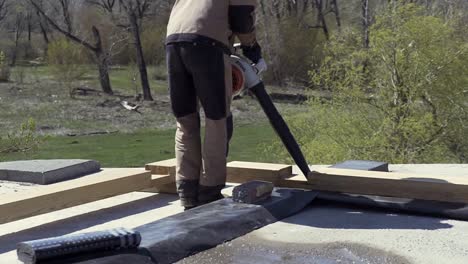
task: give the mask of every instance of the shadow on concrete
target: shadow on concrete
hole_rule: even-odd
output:
[[[46,224],[3,236],[0,237],[0,254],[15,250],[17,243],[27,241],[51,237],[62,236],[81,230],[133,215],[146,212],[152,210],[163,207],[179,199],[173,195],[159,195],[149,197],[96,211],[91,212],[73,217]]]
[[[386,210],[375,209],[337,203],[318,200],[313,202],[309,207],[299,214],[283,220],[283,222],[300,225],[320,228],[343,229],[412,229],[429,230],[448,229],[454,227],[450,224],[443,222],[447,219],[443,219],[432,217],[417,216],[393,213]]]

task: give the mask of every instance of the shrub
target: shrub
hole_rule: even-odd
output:
[[[156,27],[148,29],[142,32],[142,41],[143,51],[148,64],[155,65],[159,65],[164,64],[165,58],[165,48],[164,43],[166,35],[166,28],[163,26],[156,26]]]
[[[30,119],[21,125],[18,132],[13,134],[9,134],[4,138],[0,138],[0,154],[17,153],[21,152],[23,153],[35,151],[42,144],[44,139],[39,137],[36,133],[36,125],[34,119]]]
[[[436,17],[427,15],[414,4],[397,4],[376,17],[375,25],[371,28],[371,46],[367,49],[362,47],[361,34],[357,31],[349,30],[332,38],[325,48],[325,57],[319,69],[310,73],[314,86],[332,93],[332,100],[323,102],[318,100],[310,101],[309,111],[293,117],[292,126],[310,161],[314,163],[333,163],[348,159],[370,159],[386,161],[393,163],[443,163],[457,162],[464,163],[468,161],[468,125],[468,91],[468,79],[466,72],[468,65],[468,44],[454,30],[449,24]],[[281,157],[288,157],[284,151]]]
[[[86,67],[82,64],[85,62],[86,58],[84,50],[79,46],[67,40],[68,39],[61,38],[49,44],[48,51],[48,62],[51,68],[53,76],[59,83],[67,88],[71,96],[73,96],[73,84],[82,77],[83,77],[86,72]]]

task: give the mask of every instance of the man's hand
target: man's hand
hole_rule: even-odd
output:
[[[241,48],[245,57],[246,57],[250,60],[255,64],[257,64],[260,60],[262,57],[262,50],[259,44],[257,43],[253,44],[255,45],[250,46],[246,46],[242,45]]]
[[[268,69],[268,67],[265,60],[262,58],[258,61],[259,62],[255,64],[254,66],[255,70],[256,68],[257,74],[260,74],[264,72]]]

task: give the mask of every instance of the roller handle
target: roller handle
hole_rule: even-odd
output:
[[[17,247],[17,251],[18,259],[26,264],[31,264],[42,263],[50,261],[52,262],[63,259],[72,258],[76,256],[97,255],[101,255],[119,254],[120,251],[136,250],[139,246],[141,242],[141,233],[122,228],[96,232],[71,235],[25,242],[19,243]]]

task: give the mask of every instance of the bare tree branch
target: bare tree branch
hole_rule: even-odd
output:
[[[69,4],[71,0],[56,0],[62,8],[61,9],[65,22],[67,28],[63,28],[49,15],[45,11],[43,6],[39,5],[40,0],[29,0],[30,3],[36,10],[48,23],[53,28],[70,40],[81,45],[94,53],[99,71],[99,78],[103,91],[108,94],[113,94],[109,74],[109,53],[104,50],[101,34],[96,26],[92,26],[92,33],[95,41],[94,45],[70,31],[73,29],[71,15],[66,13],[71,12]]]

